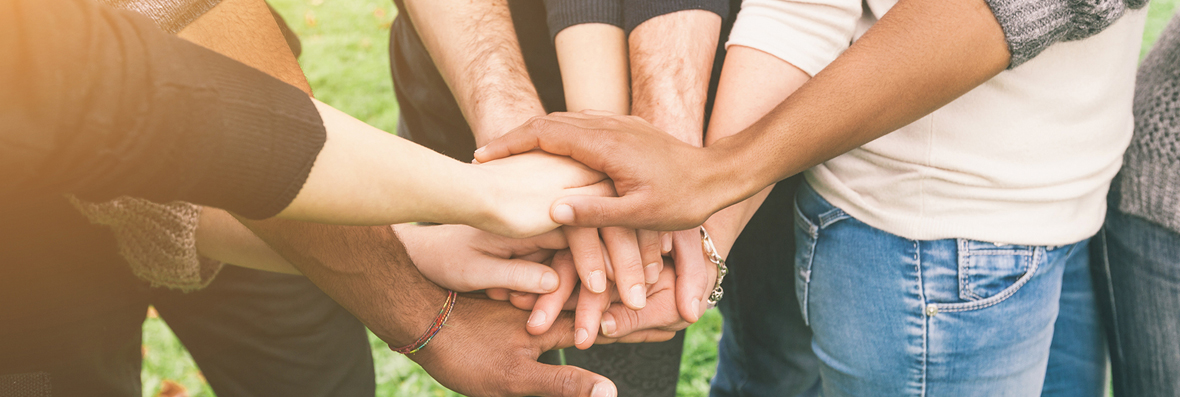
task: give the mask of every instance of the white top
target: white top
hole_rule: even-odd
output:
[[[867,225],[910,239],[925,240],[963,238],[1000,243],[1035,245],[1064,245],[1084,240],[1097,232],[1104,220],[1107,190],[1120,165],[1133,131],[1132,102],[1135,75],[1147,7],[1129,13],[1105,31],[1084,40],[1056,43],[1025,64],[1004,72],[938,110],[898,130],[808,170],[805,178],[825,199]],[[890,0],[863,0],[813,0],[793,1],[745,0],[727,45],[744,45],[772,54],[814,76],[897,2]]]

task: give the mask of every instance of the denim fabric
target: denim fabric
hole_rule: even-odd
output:
[[[1140,218],[1118,212],[1118,192],[1112,192],[1106,223],[1096,242],[1094,263],[1099,295],[1102,301],[1110,344],[1114,395],[1118,397],[1138,396],[1180,396],[1180,234]]]
[[[951,396],[1026,396],[1045,395],[1101,396],[1106,366],[1088,264],[1087,241],[1059,247],[1004,245],[961,239],[917,241],[896,236],[864,224],[828,203],[804,183],[796,194],[796,288],[804,319],[814,331],[812,346],[821,363],[822,393],[826,396],[866,395]]]
[[[795,250],[792,228],[794,220],[793,203],[795,192],[802,178],[797,176],[778,183],[747,225],[729,253],[728,264],[730,271],[722,284],[726,295],[717,305],[723,316],[723,333],[719,344],[717,373],[711,384],[710,397],[792,396],[814,395],[818,392],[819,376],[819,363],[810,347],[811,331],[803,322],[794,291],[793,265]]]

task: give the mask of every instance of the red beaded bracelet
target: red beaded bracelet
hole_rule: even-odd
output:
[[[390,348],[395,352],[402,354],[413,354],[425,347],[435,336],[442,329],[452,310],[457,297],[457,293],[453,291],[448,291],[448,296],[441,310],[429,329],[419,338],[411,344],[398,348]]]

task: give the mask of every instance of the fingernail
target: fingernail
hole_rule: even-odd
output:
[[[642,284],[637,284],[632,287],[631,288],[629,293],[631,302],[634,307],[639,308],[643,308],[646,303],[646,288]]]
[[[606,281],[604,273],[601,271],[597,270],[590,273],[589,278],[589,288],[592,292],[597,293],[601,293],[605,291],[606,287]]]
[[[544,311],[537,310],[532,313],[528,321],[528,325],[534,327],[540,326],[544,323],[546,319],[546,315]]]
[[[592,390],[591,397],[615,397],[614,389],[609,383],[605,382],[602,382],[595,384]]]
[[[578,328],[575,333],[575,344],[581,344],[586,341],[589,335],[587,330],[583,328]]]
[[[553,211],[553,220],[558,223],[565,224],[574,223],[574,213],[573,209],[570,205],[562,204],[555,207]]]
[[[556,275],[549,272],[545,272],[542,277],[540,285],[542,290],[546,292],[552,292],[558,288],[558,279]]]
[[[474,154],[479,154],[483,152],[484,151],[486,146],[482,147],[481,147],[475,150]]]
[[[654,262],[644,267],[645,279],[646,284],[655,284],[658,280],[660,268],[658,263]]]
[[[666,253],[671,251],[672,249],[673,240],[671,234],[666,233],[662,235],[661,242],[662,247],[662,252]]]
[[[515,291],[511,291],[510,294],[511,296],[519,298],[528,295],[528,293],[524,292]]]
[[[691,303],[693,312],[695,317],[694,321],[700,318],[701,314],[701,310],[700,299],[693,299]]]
[[[615,333],[616,329],[616,323],[613,314],[609,313],[603,313],[600,323],[601,328],[604,335],[611,336]]]

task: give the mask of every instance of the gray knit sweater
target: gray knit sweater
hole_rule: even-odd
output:
[[[986,0],[1003,30],[1011,53],[1011,63],[1009,68],[1013,68],[1033,58],[1054,43],[1084,39],[1100,32],[1115,22],[1129,9],[1138,9],[1147,4],[1147,0]]]
[[[1119,208],[1121,212],[1143,218],[1180,234],[1180,15],[1172,20],[1139,69],[1137,77],[1134,108],[1135,130],[1132,141],[1125,155],[1119,185],[1121,195]]]

